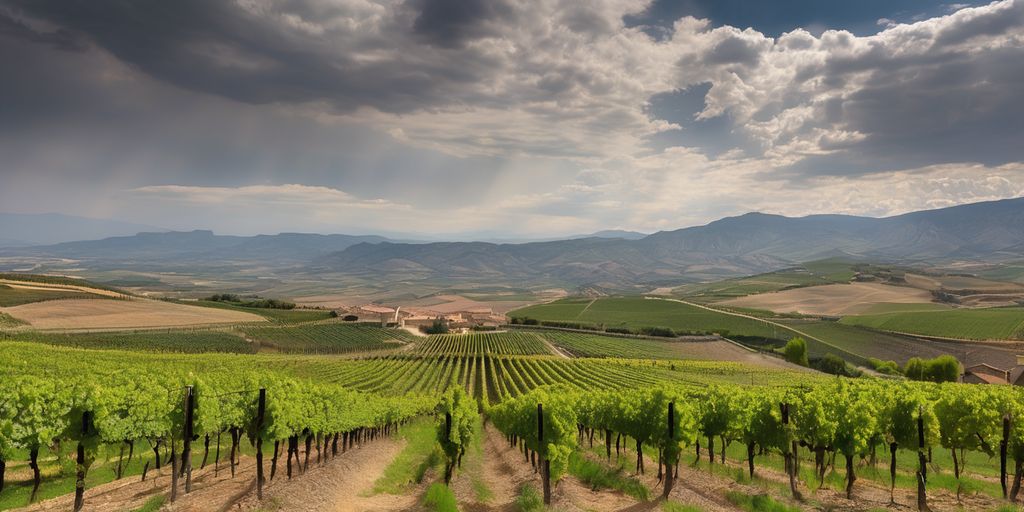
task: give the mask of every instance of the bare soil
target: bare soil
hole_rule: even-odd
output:
[[[825,285],[799,288],[781,291],[756,294],[725,301],[720,304],[749,308],[768,310],[780,313],[789,313],[794,312],[804,314],[838,316],[862,313],[875,304],[886,303],[929,303],[932,299],[931,292],[922,289],[900,286],[894,286],[877,283],[863,283],[859,283]]]
[[[14,317],[29,322],[35,329],[90,330],[200,326],[254,322],[266,322],[265,318],[255,314],[230,310],[187,305],[147,299],[117,300],[102,299],[69,299],[34,303],[0,309]]]

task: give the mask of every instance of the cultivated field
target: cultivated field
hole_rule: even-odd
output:
[[[933,297],[928,291],[910,287],[894,286],[877,283],[859,283],[837,284],[798,288],[775,292],[757,294],[724,301],[725,305],[774,311],[778,313],[799,313],[804,314],[838,316],[862,313],[879,304],[929,304]]]
[[[28,323],[34,328],[43,330],[58,329],[75,330],[153,328],[260,322],[267,321],[263,316],[246,312],[202,307],[145,299],[124,300],[104,299],[70,299],[39,302],[2,309],[3,312]]]
[[[924,335],[945,338],[953,338],[969,340],[1024,340],[1024,308],[960,309],[955,310],[893,313],[844,317],[841,322],[845,324],[868,327],[881,330]]]
[[[260,351],[291,353],[329,354],[376,350],[395,349],[413,341],[416,337],[401,329],[384,329],[370,325],[331,322],[302,325],[282,326],[248,326],[240,329],[246,338],[252,341]]]
[[[640,329],[646,327],[664,327],[672,329],[681,334],[690,333],[694,334],[715,333],[726,335],[768,339],[781,339],[777,329],[759,320],[734,316],[689,305],[669,299],[634,297],[617,297],[592,299],[565,299],[546,304],[531,306],[510,312],[510,316],[557,322],[575,322],[608,328],[621,328]]]

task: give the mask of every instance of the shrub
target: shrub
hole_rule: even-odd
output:
[[[891,360],[886,362],[876,358],[869,358],[868,363],[871,368],[880,373],[886,375],[900,375],[902,372],[897,362]]]
[[[846,362],[841,358],[833,354],[828,354],[822,358],[818,358],[813,361],[813,367],[818,370],[829,374],[845,376],[847,374],[846,369]]]
[[[630,334],[635,334],[634,330],[624,327],[609,327],[604,330],[609,333]]]
[[[796,337],[789,340],[786,344],[783,350],[785,360],[791,363],[803,366],[809,366],[808,355],[806,341],[800,337]]]
[[[665,327],[645,327],[640,329],[640,332],[645,335],[651,336],[666,337],[676,337],[676,333],[672,329]]]

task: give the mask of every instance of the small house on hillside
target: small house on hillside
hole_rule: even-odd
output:
[[[981,363],[965,367],[961,378],[961,382],[979,384],[1008,384],[1010,381],[1010,371],[1000,369],[985,363]]]
[[[1020,364],[1009,370],[1004,370],[985,363],[980,363],[963,368],[965,369],[961,377],[961,382],[979,384],[1008,384],[1020,386],[1024,386],[1024,365]],[[1018,363],[1022,362],[1024,357],[1018,356]]]

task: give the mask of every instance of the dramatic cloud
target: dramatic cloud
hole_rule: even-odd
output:
[[[0,93],[15,100],[0,106],[0,147],[9,158],[2,171],[18,186],[59,190],[62,183],[114,190],[125,205],[131,197],[213,211],[214,204],[269,204],[282,211],[333,212],[335,221],[320,224],[337,231],[358,225],[393,230],[447,218],[443,232],[505,229],[502,214],[543,220],[543,227],[508,222],[522,232],[621,227],[648,230],[679,227],[754,208],[790,214],[836,211],[874,215],[1021,194],[1024,129],[1024,0],[1006,0],[976,7],[952,4],[935,8],[944,14],[905,24],[899,12],[877,12],[877,33],[862,36],[845,30],[792,30],[776,36],[686,15],[660,30],[629,22],[651,13],[648,1],[250,0],[114,1],[0,0],[0,69],[5,71]],[[79,197],[67,204],[96,215],[98,207]],[[0,191],[0,199],[28,211],[27,201]],[[104,201],[105,214],[124,215]]]

